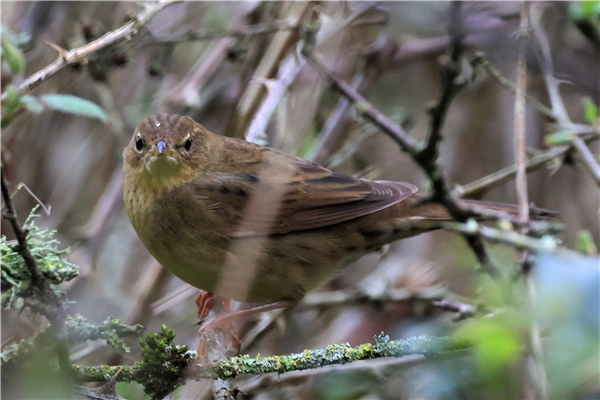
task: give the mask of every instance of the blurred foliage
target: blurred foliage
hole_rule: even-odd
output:
[[[569,14],[572,19],[579,20],[583,19],[598,20],[600,17],[600,1],[593,1],[587,0],[585,1],[574,1],[569,4]]]
[[[130,327],[121,323],[118,319],[110,317],[99,325],[89,323],[86,318],[78,314],[67,316],[65,326],[68,340],[71,345],[88,340],[95,340],[102,339],[115,350],[121,350],[130,351],[129,347],[123,342],[122,338],[128,336],[139,334],[144,328],[140,325]],[[4,346],[0,355],[3,365],[7,362],[18,363],[23,362],[30,358],[35,351],[45,348],[51,348],[54,343],[54,338],[52,333],[49,328],[45,328],[36,332],[32,337]]]
[[[584,109],[584,114],[585,118],[590,124],[594,124],[597,122],[598,116],[598,108],[589,97],[584,97],[582,100],[583,105]]]

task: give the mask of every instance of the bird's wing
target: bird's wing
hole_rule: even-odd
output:
[[[324,227],[347,221],[379,211],[402,201],[416,193],[418,189],[413,185],[401,182],[375,181],[354,178],[336,173],[318,165],[295,157],[285,156],[284,162],[269,162],[253,173],[217,173],[195,183],[197,193],[201,193],[226,222],[229,235],[235,237],[285,233]]]

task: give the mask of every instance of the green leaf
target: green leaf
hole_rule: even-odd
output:
[[[97,119],[103,122],[108,122],[108,116],[104,110],[96,104],[84,99],[72,95],[58,94],[47,94],[40,96],[40,100],[48,107],[55,110]]]
[[[18,90],[14,85],[9,85],[6,90],[7,96],[4,103],[4,113],[3,111],[4,116],[8,116],[12,114],[19,106],[21,100],[19,95]]]
[[[1,40],[2,52],[2,59],[7,62],[13,74],[16,75],[20,74],[24,70],[25,64],[25,60],[23,55],[4,35]]]
[[[584,110],[584,114],[585,118],[590,124],[594,124],[595,122],[598,118],[598,109],[597,107],[589,97],[583,97],[582,102]]]
[[[580,230],[577,235],[576,248],[579,252],[583,253],[583,254],[592,256],[597,254],[597,248],[594,241],[592,234],[587,230]]]
[[[479,365],[479,372],[488,376],[493,376],[500,373],[504,369],[509,368],[512,363],[517,359],[520,353],[522,345],[518,334],[503,323],[494,319],[474,319],[469,321],[456,331],[456,335],[468,337],[473,341],[475,350],[475,358]]]
[[[548,146],[559,146],[569,144],[573,141],[573,134],[567,130],[559,132],[547,135],[544,138],[544,143]]]
[[[12,115],[6,115],[8,116],[3,116],[0,121],[0,129],[4,129],[10,125],[14,119]]]
[[[24,95],[21,99],[21,101],[27,110],[35,114],[38,114],[43,111],[45,105],[41,102],[35,97],[31,95]]]

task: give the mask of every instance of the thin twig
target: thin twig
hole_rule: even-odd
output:
[[[271,117],[281,102],[287,91],[305,63],[304,59],[299,59],[295,53],[291,52],[281,63],[279,66],[278,76],[273,79],[259,79],[259,82],[264,84],[268,88],[267,93],[255,114],[245,135],[245,140],[260,144],[266,144],[267,140],[266,130]]]
[[[161,10],[174,2],[173,0],[159,0],[159,1],[148,4],[142,12],[121,27],[106,34],[94,41],[85,45],[67,52],[51,64],[27,78],[18,86],[17,90],[19,95],[23,95],[40,84],[56,74],[68,65],[78,63],[83,61],[92,54],[104,48],[130,39],[137,34],[144,25]],[[4,101],[9,94],[5,91],[2,95],[1,100]]]
[[[525,138],[525,103],[527,79],[527,74],[526,55],[528,38],[529,22],[529,3],[524,2],[522,6],[518,42],[517,82],[516,85],[515,108],[514,114],[515,148],[517,170],[516,177],[516,188],[519,211],[519,219],[521,223],[526,224],[529,222],[529,208],[527,188]],[[526,233],[526,227],[522,227],[522,233]]]
[[[303,309],[338,306],[340,305],[353,304],[367,302],[373,303],[414,301],[418,300],[425,301],[440,300],[444,298],[448,293],[446,289],[441,287],[432,287],[418,291],[403,289],[386,290],[374,295],[365,293],[361,291],[352,291],[344,290],[324,292],[310,293],[298,304],[297,309]]]
[[[1,175],[1,189],[5,202],[6,210],[3,215],[4,218],[8,220],[12,228],[19,245],[14,248],[20,254],[29,270],[32,280],[32,284],[35,286],[42,286],[47,283],[30,250],[27,241],[27,234],[21,227],[18,221],[17,216],[12,204],[12,200],[4,176],[4,171],[2,168]]]
[[[470,61],[475,65],[481,65],[486,71],[489,74],[494,78],[504,87],[516,94],[517,89],[515,85],[507,79],[503,77],[500,73],[489,61],[482,53],[476,53],[474,57]],[[547,107],[530,95],[526,93],[525,98],[530,104],[552,120],[556,120],[556,117],[551,109]]]
[[[514,178],[517,171],[517,165],[515,164],[493,173],[487,176],[477,180],[464,186],[460,186],[454,189],[454,193],[461,198],[469,198],[478,197],[490,190]],[[532,172],[541,168],[553,162],[560,161],[569,153],[573,150],[573,145],[566,145],[550,149],[537,155],[526,161],[526,172]],[[581,139],[586,143],[596,140],[600,137],[600,128],[589,132],[591,135]]]
[[[560,80],[555,79],[553,63],[550,46],[546,35],[541,26],[541,12],[535,8],[536,12],[532,22],[534,33],[541,50],[538,54],[539,64],[542,69],[548,94],[552,107],[552,111],[556,116],[561,127],[566,130],[572,130],[573,124],[569,116],[559,91]],[[591,152],[584,142],[578,136],[574,136],[572,140],[574,147],[580,158],[583,165],[599,187],[600,185],[600,166]]]
[[[456,301],[445,299],[446,300],[436,301],[432,303],[435,307],[445,310],[457,313],[457,318],[456,316],[455,321],[459,321],[470,318],[474,316],[476,311],[475,307],[469,304],[461,303]]]

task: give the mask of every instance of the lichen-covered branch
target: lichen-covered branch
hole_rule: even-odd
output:
[[[139,334],[143,329],[142,325],[130,326],[122,324],[119,320],[110,317],[100,325],[96,325],[88,322],[85,318],[77,314],[72,316],[67,316],[65,324],[66,334],[69,344],[91,340],[104,339],[112,348],[129,350],[121,338],[128,336]],[[36,332],[31,338],[21,340],[20,342],[4,346],[0,355],[2,364],[9,362],[14,363],[18,363],[26,359],[36,351],[45,347],[52,346],[53,342],[53,335],[49,328],[46,328]]]
[[[56,74],[68,65],[78,63],[83,61],[92,54],[104,48],[133,38],[145,24],[161,10],[172,3],[174,0],[161,0],[148,4],[142,12],[121,27],[106,34],[94,41],[85,45],[60,54],[56,61],[24,80],[17,88],[19,95],[23,95],[43,82]],[[9,94],[5,90],[1,98],[3,102]]]
[[[17,240],[17,245],[11,248],[22,257],[26,265],[31,278],[31,283],[28,289],[36,295],[26,299],[25,304],[31,309],[43,314],[46,319],[50,322],[51,326],[50,328],[55,338],[54,342],[59,364],[64,375],[71,375],[71,365],[68,352],[65,329],[65,323],[68,307],[60,293],[56,293],[51,285],[49,279],[42,273],[27,241],[28,232],[21,227],[18,221],[16,212],[13,207],[7,183],[4,177],[4,170],[0,171],[1,191],[5,201],[6,210],[2,216],[9,221]]]
[[[472,347],[469,340],[446,337],[415,337],[403,340],[390,340],[388,336],[379,335],[373,344],[368,343],[353,347],[348,344],[332,345],[322,349],[305,350],[300,353],[281,356],[262,357],[262,356],[251,357],[247,355],[221,359],[209,365],[196,364],[195,353],[188,351],[186,346],[177,346],[173,344],[174,335],[164,327],[160,334],[148,334],[142,350],[143,361],[132,366],[74,366],[81,381],[90,382],[108,380],[119,371],[118,381],[136,381],[145,385],[147,394],[160,399],[188,379],[198,380],[203,379],[228,379],[244,374],[262,375],[275,372],[280,373],[318,368],[330,365],[345,364],[357,361],[385,357],[400,357],[417,354],[429,357]]]

